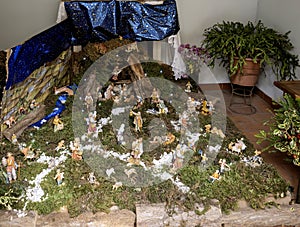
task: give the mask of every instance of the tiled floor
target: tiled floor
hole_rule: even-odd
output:
[[[229,90],[223,90],[224,99],[226,104],[227,110],[227,115],[243,133],[248,139],[252,142],[256,149],[260,150],[263,146],[256,143],[257,140],[254,135],[258,133],[261,130],[266,130],[269,128],[263,124],[273,116],[273,114],[271,110],[271,106],[258,96],[253,94],[252,98],[251,103],[256,112],[254,114],[250,114],[251,110],[249,106],[241,105],[243,107],[239,107],[239,105],[232,105],[230,110],[229,105],[232,98],[232,102],[239,102],[243,103],[243,97],[239,97],[235,96],[235,95],[231,98],[231,93]]]
[[[243,133],[253,144],[258,151],[266,145],[266,143],[259,145],[256,144],[257,139],[253,136],[263,129],[267,131],[268,127],[263,125],[263,123],[270,119],[273,114],[270,110],[271,110],[271,106],[257,95],[255,93],[252,97],[252,105],[256,108],[256,113],[248,115],[235,113],[228,108],[229,106],[231,95],[231,91],[227,90],[223,90],[223,94],[227,109],[227,115]],[[291,163],[284,160],[286,153],[277,152],[273,153],[263,152],[262,156],[266,162],[271,163],[278,170],[279,174],[283,177],[295,188],[295,192],[298,192],[298,188],[300,173],[300,168],[295,166]],[[236,100],[236,98],[240,98],[235,96],[234,102],[239,101],[241,100]],[[248,110],[243,110],[250,113],[250,109],[248,106]],[[235,110],[242,111],[242,110],[235,108]],[[296,198],[296,193],[295,193],[295,200]]]

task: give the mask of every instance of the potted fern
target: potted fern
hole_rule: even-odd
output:
[[[255,24],[251,22],[244,24],[240,22],[228,22],[224,21],[221,23],[217,23],[210,27],[205,29],[203,34],[204,38],[202,45],[202,47],[206,49],[210,55],[211,59],[209,66],[214,67],[216,60],[220,60],[220,65],[224,66],[227,70],[230,78],[233,83],[239,83],[246,75],[251,77],[252,81],[239,84],[246,86],[254,86],[257,81],[257,77],[265,65],[270,65],[278,80],[291,80],[295,78],[295,70],[299,65],[298,56],[290,52],[294,47],[288,36],[290,31],[283,34],[271,28],[267,27],[260,21]]]

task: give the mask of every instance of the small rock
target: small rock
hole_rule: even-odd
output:
[[[139,227],[160,227],[164,226],[164,221],[167,216],[167,213],[165,207],[165,203],[161,203],[157,204],[137,204],[136,207],[136,222],[137,220],[136,226]]]
[[[210,201],[212,205],[220,206],[218,205],[220,204],[219,200],[215,199],[211,199]]]
[[[188,219],[188,213],[187,212],[183,212],[181,215],[183,221],[187,221]]]
[[[242,209],[248,207],[249,207],[248,202],[243,199],[244,200],[239,200],[237,204],[238,208]]]
[[[115,211],[119,210],[119,207],[117,206],[112,206],[110,209],[110,211]]]

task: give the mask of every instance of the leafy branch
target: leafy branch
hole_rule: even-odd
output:
[[[287,152],[287,154],[293,158],[293,163],[300,166],[300,100],[295,99],[286,93],[283,100],[278,103],[282,106],[279,109],[275,110],[275,114],[273,119],[266,123],[271,129],[267,132],[265,130],[261,130],[257,135],[255,135],[258,139],[257,143],[259,144],[264,141],[268,141],[269,145],[263,150],[269,150],[273,148],[282,152]]]

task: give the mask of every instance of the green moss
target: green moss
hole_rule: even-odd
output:
[[[135,211],[135,203],[140,202],[156,203],[165,202],[171,212],[175,205],[187,210],[194,210],[196,203],[203,204],[205,208],[202,212],[195,210],[199,214],[205,213],[210,207],[212,199],[218,199],[224,213],[236,209],[238,199],[245,199],[254,208],[260,208],[264,206],[262,202],[264,197],[270,194],[275,195],[286,191],[288,185],[278,174],[272,166],[265,164],[255,168],[249,167],[239,162],[240,156],[233,154],[229,154],[226,150],[229,143],[243,137],[247,147],[245,155],[253,155],[254,148],[228,118],[225,132],[226,136],[223,142],[221,150],[211,166],[204,170],[200,167],[200,158],[197,153],[193,154],[188,163],[178,172],[177,176],[184,184],[190,188],[190,193],[184,194],[169,180],[143,188],[139,190],[124,186],[116,190],[112,190],[113,183],[102,177],[106,174],[104,169],[99,170],[97,180],[100,184],[89,184],[88,175],[93,169],[110,164],[118,171],[124,171],[117,165],[113,165],[116,161],[112,158],[103,159],[99,156],[93,156],[89,154],[84,154],[85,161],[75,161],[70,158],[47,175],[41,185],[47,195],[46,199],[38,203],[28,203],[27,209],[32,209],[44,214],[57,210],[63,206],[67,206],[70,216],[74,217],[86,211],[96,212],[101,211],[107,212],[111,206],[115,205]],[[19,139],[20,142],[31,143],[34,149],[39,149],[47,155],[54,157],[60,155],[54,150],[58,142],[64,138],[66,146],[74,139],[71,115],[73,99],[69,98],[66,104],[66,110],[60,115],[65,126],[64,130],[54,133],[51,121],[38,130],[32,129],[26,130]],[[31,161],[25,161],[17,146],[8,143],[1,151],[2,156],[9,151],[14,153],[17,161],[22,161],[22,166],[20,170],[20,177],[16,183],[9,185],[1,184],[0,191],[0,198],[11,187],[15,196],[21,195],[29,184],[27,180],[31,180],[47,166]],[[121,153],[128,153],[128,149],[117,144],[116,136],[111,125],[106,125],[98,136],[105,148]],[[172,68],[163,64],[151,63],[145,63],[142,67],[149,77],[162,77],[174,82]],[[150,100],[146,99],[140,110],[144,113],[144,123],[143,132],[136,134],[131,118],[129,123],[133,136],[141,136],[145,139],[150,138],[148,128],[151,121],[157,117],[144,112],[152,106]],[[177,142],[167,146],[161,144],[151,152],[145,152],[142,157],[147,166],[154,158],[158,159],[165,152],[169,152],[176,147]],[[225,173],[220,181],[209,182],[209,177],[219,166],[217,162],[221,158],[225,158],[228,164],[232,162],[231,169]],[[159,117],[165,123],[167,131],[171,131],[177,138],[181,134],[172,129],[170,121],[179,119],[175,110],[168,102],[169,115]],[[97,104],[97,118],[108,117],[111,113],[113,101],[102,101]],[[206,134],[206,136],[200,136],[195,150],[205,150],[208,144],[218,143]],[[80,74],[74,77],[73,81],[78,83],[85,70],[92,62],[91,58],[80,62],[82,68]],[[58,186],[53,178],[58,167],[64,172],[64,185]],[[204,126],[212,122],[211,116],[198,115],[200,126],[204,131]],[[47,112],[51,112],[57,98],[52,94],[46,101],[52,105],[48,106]],[[216,112],[214,116],[217,128],[223,127],[218,120],[225,117]],[[26,201],[20,201],[13,206],[22,210]],[[184,87],[188,79],[175,82]],[[88,51],[78,56],[77,60],[88,55]],[[127,175],[123,174],[118,177],[127,179]],[[122,76],[126,75],[128,68],[122,72]],[[4,182],[5,178],[0,176],[0,182]],[[197,85],[193,83],[193,89],[197,89]],[[112,49],[111,45],[106,43],[108,47]]]
[[[255,168],[247,166],[241,163],[239,163],[232,166],[230,171],[226,172],[220,181],[216,181],[212,183],[208,181],[209,176],[214,172],[214,169],[218,169],[218,166],[213,166],[205,171],[202,171],[195,166],[187,166],[181,170],[179,174],[182,182],[191,187],[196,196],[194,198],[206,198],[207,202],[211,199],[218,199],[223,212],[227,212],[236,209],[238,200],[244,199],[249,203],[251,207],[256,209],[264,206],[263,202],[264,198],[268,196],[268,194],[279,194],[287,191],[288,184],[278,174],[275,168],[268,164],[264,164]]]

